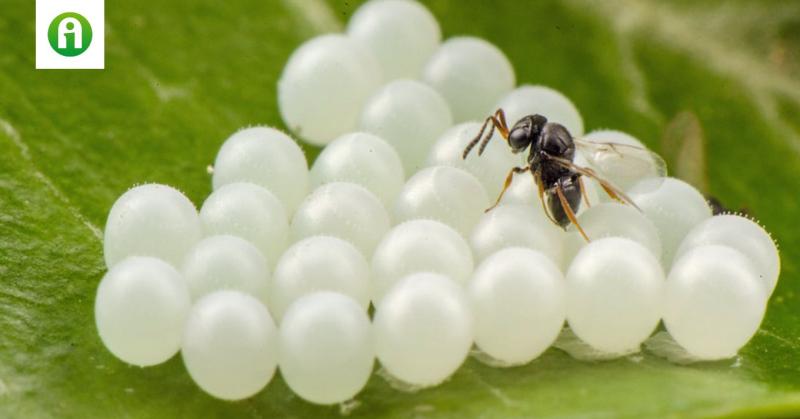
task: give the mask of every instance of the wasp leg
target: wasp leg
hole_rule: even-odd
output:
[[[588,195],[586,191],[586,187],[582,177],[578,177],[578,181],[581,189],[583,199],[586,204],[587,208],[591,207],[591,204],[588,198]]]
[[[519,174],[524,173],[530,170],[530,166],[523,167],[525,168],[517,167],[513,168],[509,171],[505,180],[504,185],[501,191],[494,204],[490,207],[485,210],[486,213],[498,206],[504,194],[510,185],[512,181],[515,174]]]
[[[558,222],[549,211],[546,204],[544,194],[545,189],[540,177],[538,174],[534,174],[534,180],[537,185],[539,198],[542,205],[543,211],[550,221],[556,225],[560,225]]]
[[[601,183],[601,186],[608,195],[613,199],[619,202],[624,204],[629,203],[623,199],[617,193],[617,192],[610,188],[605,185],[605,184]]]
[[[576,217],[564,194],[561,183],[560,182],[555,186],[558,197],[563,208],[565,213],[569,219],[572,224],[574,224],[581,234],[586,241],[586,242],[590,242],[590,240],[581,226],[578,222]]]
[[[487,117],[478,134],[468,143],[463,152],[462,159],[465,159],[474,147],[480,142],[483,136],[483,142],[479,150],[479,155],[481,155],[488,142],[493,136],[495,128],[497,128],[503,138],[507,140],[508,136],[508,127],[505,119],[505,115],[503,109],[499,109],[491,116]],[[491,123],[490,129],[488,133],[485,137],[483,135],[487,127]]]

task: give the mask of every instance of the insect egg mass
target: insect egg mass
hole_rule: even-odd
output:
[[[758,331],[780,274],[780,253],[768,232],[753,220],[732,214],[714,216],[702,193],[686,182],[667,176],[665,162],[635,137],[617,130],[594,130],[586,134],[582,115],[567,95],[544,85],[517,85],[513,67],[500,48],[478,37],[460,36],[444,40],[436,18],[418,1],[370,0],[354,13],[344,33],[319,35],[304,42],[290,55],[277,84],[278,113],[254,113],[255,122],[282,118],[285,126],[303,145],[281,129],[263,126],[246,127],[219,141],[209,193],[198,212],[191,200],[172,187],[152,183],[128,189],[110,208],[102,246],[107,270],[97,289],[94,320],[101,341],[120,361],[137,366],[158,365],[180,352],[186,372],[200,389],[214,398],[232,401],[254,398],[236,405],[258,416],[264,391],[289,403],[340,404],[342,414],[360,403],[375,403],[374,370],[393,387],[414,390],[437,385],[476,386],[475,394],[484,394],[483,367],[457,372],[470,354],[493,368],[530,364],[529,380],[540,380],[553,365],[600,375],[619,368],[666,369],[656,343],[665,342],[688,363],[733,358]],[[394,396],[388,403],[429,400],[428,394]],[[625,361],[579,366],[570,363],[624,357]],[[151,376],[180,382],[169,366]],[[547,351],[552,347],[566,351],[575,361]],[[570,94],[581,93],[581,83],[570,85]],[[506,401],[506,396],[492,388],[491,396]],[[723,374],[727,363],[709,367]],[[277,371],[283,380],[268,387]],[[306,408],[283,415],[302,416]]]

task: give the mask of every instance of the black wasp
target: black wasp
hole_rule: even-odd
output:
[[[565,127],[557,123],[548,122],[546,117],[538,114],[523,117],[509,130],[503,109],[499,109],[486,119],[477,135],[465,148],[462,156],[465,160],[472,149],[480,142],[478,156],[482,154],[496,129],[509,145],[513,153],[520,153],[530,148],[526,167],[513,167],[509,172],[503,188],[494,205],[488,211],[498,205],[515,174],[530,172],[536,184],[545,212],[554,223],[564,228],[570,223],[574,224],[586,241],[590,240],[577,220],[576,214],[579,210],[582,199],[588,203],[583,176],[594,179],[611,198],[635,206],[632,200],[620,189],[605,179],[593,168],[580,166],[574,163],[577,149],[591,163],[601,163],[609,157],[616,158],[624,164],[632,163],[631,169],[634,173],[644,164],[652,168],[651,173],[657,177],[666,175],[665,165],[660,157],[638,146],[619,143],[586,141],[573,137]],[[488,125],[490,130],[483,136]],[[603,164],[592,165],[602,167]]]

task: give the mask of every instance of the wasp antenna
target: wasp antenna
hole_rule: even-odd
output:
[[[464,150],[461,158],[465,160],[471,151],[480,141],[486,128],[487,124],[491,121],[492,117],[488,117],[485,121],[478,133],[467,145]]]
[[[482,141],[478,151],[478,155],[481,156],[493,136],[495,129],[495,124],[493,123],[491,126],[489,131]],[[494,118],[492,120],[494,123]]]

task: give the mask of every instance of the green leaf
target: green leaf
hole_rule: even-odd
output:
[[[800,243],[798,191],[800,165],[800,3],[792,1],[573,1],[505,2],[433,0],[428,4],[442,23],[445,35],[470,34],[487,38],[505,50],[516,67],[519,82],[551,85],[569,95],[582,111],[588,127],[626,130],[655,148],[665,136],[686,145],[699,134],[706,145],[707,163],[692,159],[691,147],[674,155],[673,165],[692,178],[705,164],[709,192],[731,207],[745,207],[771,230],[782,249],[783,271],[761,330],[734,361],[678,366],[647,353],[607,362],[583,363],[554,348],[528,366],[497,370],[470,359],[451,380],[435,388],[408,394],[394,389],[376,374],[356,402],[344,407],[317,407],[299,400],[278,377],[257,397],[235,403],[214,400],[193,385],[178,357],[161,366],[143,369],[128,366],[109,355],[98,339],[93,320],[93,295],[104,270],[100,232],[112,202],[130,186],[141,182],[163,182],[182,188],[197,205],[211,191],[207,169],[223,139],[238,128],[255,123],[282,126],[276,107],[276,80],[289,54],[300,42],[319,32],[340,29],[359,2],[328,0],[159,1],[109,2],[106,6],[106,71],[34,71],[34,8],[30,1],[5,0],[0,15],[0,33],[5,34],[0,51],[0,417],[196,417],[200,416],[327,417],[347,413],[354,417],[508,417],[512,416],[589,417],[752,417],[800,415]],[[670,124],[692,114],[690,125]]]

